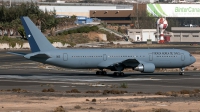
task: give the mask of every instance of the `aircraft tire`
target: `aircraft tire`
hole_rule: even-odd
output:
[[[96,75],[100,75],[100,71],[96,71]]]
[[[120,72],[120,76],[124,76],[124,73],[122,72]]]
[[[113,75],[115,76],[119,76],[119,73],[118,72],[114,72]]]
[[[102,75],[107,75],[107,72],[106,71],[102,71]]]
[[[180,72],[179,75],[184,75],[184,73],[182,72]]]
[[[116,76],[120,76],[120,73],[118,72],[116,72]]]

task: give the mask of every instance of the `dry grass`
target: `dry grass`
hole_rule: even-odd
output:
[[[66,93],[82,93],[76,89],[72,89],[71,91],[66,91]]]
[[[92,99],[92,102],[96,102],[96,99]]]
[[[166,95],[166,93],[162,92],[158,91],[160,92],[156,92],[155,95]]]
[[[200,93],[200,90],[199,89],[196,89],[192,90],[188,90],[174,91],[164,92],[160,92],[160,91],[155,93],[155,95],[161,95],[172,96],[176,97],[176,96],[188,94],[188,95],[192,95]]]
[[[120,86],[122,88],[128,88],[127,84],[125,83],[121,83]]]
[[[172,112],[170,110],[162,108],[157,109],[153,108],[152,111],[153,112]]]
[[[132,111],[131,109],[119,109],[118,112],[134,112],[136,111]]]
[[[48,88],[50,89],[43,89],[42,92],[54,92],[56,91],[52,88]]]
[[[101,93],[101,91],[97,90],[95,91],[86,91],[86,93]]]
[[[0,90],[3,92],[15,92],[20,93],[29,92],[27,90],[23,90],[19,88],[15,88],[11,90],[10,89],[6,90]]]
[[[89,107],[88,109],[95,109],[93,107]]]
[[[56,107],[56,110],[55,108],[53,112],[65,112],[65,108],[64,110],[63,106],[58,106],[60,107]]]
[[[120,94],[129,93],[127,91],[117,90],[104,90],[103,93],[103,95],[110,94]]]
[[[138,94],[142,94],[144,93],[140,91],[138,92],[136,93]]]
[[[132,111],[131,109],[125,109],[113,110],[109,110],[109,111],[104,109],[104,110],[101,111],[104,112],[134,112],[136,111]]]
[[[76,109],[81,109],[81,106],[77,105],[73,107]]]

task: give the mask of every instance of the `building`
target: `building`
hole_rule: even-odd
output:
[[[129,38],[136,42],[139,41],[137,42],[147,41],[149,39],[152,41],[156,41],[155,36],[155,34],[154,34],[156,31],[156,29],[128,29],[128,33],[127,31]]]
[[[119,10],[132,10],[133,8],[133,6],[131,5],[122,5],[106,4],[89,4],[73,3],[74,4],[70,3],[63,3],[60,5],[53,4],[50,6],[45,4],[43,5],[39,5],[39,8],[44,11],[46,10],[51,11],[56,10],[56,14],[59,15],[65,15],[70,16],[74,15],[78,16],[91,17],[90,15],[90,11],[93,10],[97,11],[100,10],[114,11]]]
[[[171,29],[173,33],[172,34],[170,40],[170,42],[200,42],[200,27],[172,27]]]
[[[120,23],[122,24],[133,23],[135,22],[130,19],[133,18],[134,18],[141,15],[139,14],[141,14],[146,12],[150,14],[154,17],[159,17],[174,18],[178,18],[178,19],[183,27],[184,24],[200,24],[200,23],[196,22],[197,21],[193,19],[199,19],[200,11],[199,4],[133,4],[133,8],[131,9],[127,9],[121,10],[117,9],[113,10],[109,10],[105,9],[101,10],[90,10],[90,14],[89,14],[92,19],[94,17],[98,18],[107,23]],[[138,14],[140,15],[137,15]]]
[[[145,11],[146,13],[146,4],[134,4],[132,8],[127,6],[127,9],[126,7],[122,7],[118,9],[112,10],[105,10],[107,9],[101,10],[90,10],[90,14],[89,14],[91,18],[96,18],[100,19],[105,22],[109,24],[113,24],[111,23],[118,24],[129,24],[133,23],[132,18],[137,16],[136,11],[138,6],[138,10]]]

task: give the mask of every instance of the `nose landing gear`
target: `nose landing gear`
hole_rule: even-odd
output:
[[[184,75],[184,72],[185,68],[180,68],[181,72],[180,70],[179,75]]]

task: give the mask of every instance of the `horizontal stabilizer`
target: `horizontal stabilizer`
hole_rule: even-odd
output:
[[[16,55],[23,56],[27,54],[25,53],[13,52],[7,52],[7,53]]]

